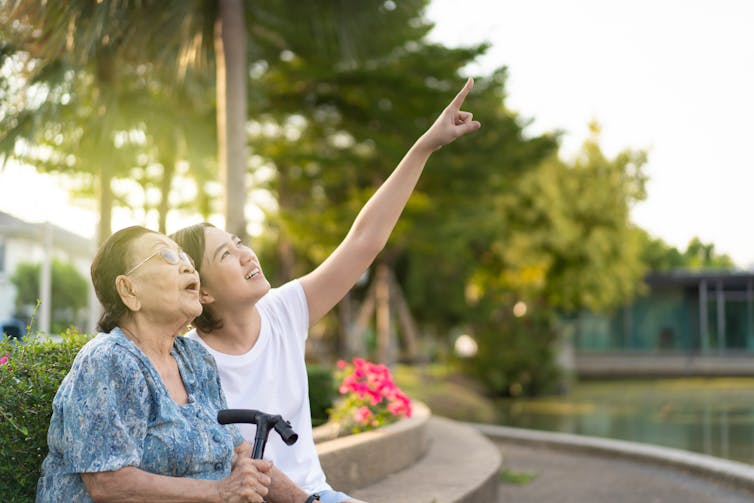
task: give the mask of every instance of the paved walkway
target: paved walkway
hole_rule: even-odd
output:
[[[573,452],[544,446],[525,445],[497,439],[496,443],[503,456],[503,467],[514,474],[536,473],[534,480],[523,485],[500,484],[498,503],[513,503],[548,502],[571,503],[613,502],[642,503],[754,503],[754,494],[734,490],[730,488],[676,469],[638,462],[623,458]]]

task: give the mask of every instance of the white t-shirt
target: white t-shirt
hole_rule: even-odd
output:
[[[285,445],[278,433],[271,429],[263,456],[273,461],[291,480],[308,493],[330,490],[321,467],[313,441],[307,375],[304,356],[305,350],[305,341],[308,336],[308,307],[304,291],[299,281],[295,280],[269,291],[256,305],[261,317],[260,333],[257,342],[245,355],[230,355],[213,350],[192,329],[186,336],[202,343],[214,357],[217,364],[223,388],[229,408],[254,409],[270,414],[278,414],[291,423],[292,428],[298,435],[298,441],[290,446]],[[253,445],[256,425],[238,424],[239,428],[244,437]]]

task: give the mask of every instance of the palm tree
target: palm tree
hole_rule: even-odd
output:
[[[123,64],[139,65],[154,61],[162,74],[185,79],[188,69],[208,66],[214,55],[217,71],[217,116],[220,177],[226,188],[224,211],[228,229],[241,237],[245,236],[244,202],[246,190],[245,184],[246,44],[245,20],[241,0],[201,0],[181,2],[147,1],[129,3],[109,0],[94,3],[90,1],[50,2],[42,0],[0,3],[0,17],[3,21],[2,36],[16,42],[16,49],[32,54],[34,71],[29,76],[29,83],[45,82],[49,86],[59,85],[60,81],[48,78],[54,74],[57,79],[65,72],[50,72],[54,68],[73,68],[75,72],[91,71],[91,92],[102,98],[92,107],[98,121],[104,121],[118,110],[114,90],[121,84],[119,70]],[[112,147],[111,130],[95,127],[99,140],[90,152],[89,164],[97,166],[100,220],[98,234],[100,241],[111,233],[110,215],[113,201],[111,183],[114,174],[107,160]],[[39,123],[27,115],[3,131],[2,141],[8,150],[21,138],[28,140],[39,136]],[[59,113],[59,107],[49,106],[46,112]]]
[[[31,53],[34,58],[35,79],[42,79],[47,69],[63,66],[79,71],[88,67],[94,77],[91,92],[104,98],[92,108],[104,119],[116,112],[117,104],[112,92],[121,82],[124,63],[135,67],[151,62],[165,80],[186,78],[190,70],[203,71],[214,63],[216,71],[216,111],[218,162],[225,193],[223,210],[227,229],[241,237],[245,237],[246,157],[245,127],[247,115],[247,29],[258,27],[241,0],[71,0],[64,2],[50,2],[46,0],[0,0],[0,36],[17,42],[17,48]],[[357,3],[322,0],[303,2],[288,0],[267,0],[255,4],[253,16],[264,20],[268,27],[257,30],[256,35],[275,38],[277,29],[291,23],[291,12],[303,13],[297,22],[307,24],[313,49],[340,65],[352,66],[358,57],[371,43],[368,34],[376,29],[374,7],[383,2],[370,2],[371,10]],[[113,197],[110,185],[114,174],[110,165],[95,156],[90,164],[97,167],[100,217],[99,234],[101,240],[110,233],[110,215]],[[35,121],[26,121],[23,128],[15,126],[1,133],[0,142],[11,146],[19,138],[35,137]],[[108,130],[97,128],[101,141],[95,150],[107,156],[112,147]],[[427,0],[412,0],[410,8],[415,10]],[[279,50],[286,49],[286,42],[277,35]]]
[[[245,128],[247,116],[246,85],[247,66],[246,45],[246,33],[242,0],[218,0],[218,13],[216,17],[214,35],[216,64],[218,159],[223,183],[225,187],[224,212],[226,230],[246,241],[246,223],[244,210],[246,193],[245,172],[246,155]]]

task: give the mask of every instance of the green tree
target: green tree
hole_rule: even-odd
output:
[[[730,269],[736,266],[733,261],[727,254],[720,254],[715,251],[715,247],[713,243],[706,244],[697,237],[692,238],[684,251],[670,245],[661,239],[650,236],[646,231],[642,231],[641,239],[642,243],[642,259],[650,272],[668,272],[678,269],[696,270],[715,269]]]
[[[106,155],[112,148],[112,138],[117,129],[102,128],[122,107],[114,97],[113,88],[139,79],[120,71],[129,67],[159,73],[163,81],[182,80],[194,69],[201,73],[214,64],[218,163],[224,187],[224,212],[228,229],[241,237],[246,233],[244,210],[247,195],[245,137],[247,60],[249,53],[246,42],[249,29],[260,39],[279,40],[271,26],[285,26],[295,12],[307,11],[311,14],[297,24],[312,26],[315,43],[321,50],[332,49],[334,40],[349,58],[360,48],[351,40],[370,17],[359,4],[326,0],[302,4],[288,0],[269,0],[255,4],[253,9],[245,9],[242,0],[199,0],[183,2],[142,1],[128,2],[105,0],[94,3],[86,0],[50,3],[44,0],[5,1],[0,6],[1,34],[14,42],[14,48],[30,56],[28,68],[34,75],[29,80],[32,84],[43,81],[51,88],[50,76],[62,67],[76,73],[90,67],[94,85],[84,96],[96,98],[91,107],[80,108],[73,124],[85,117],[93,121],[82,129],[98,133],[85,137],[100,139],[91,152],[79,148],[81,159],[97,169],[101,219],[99,234],[102,238],[110,233],[111,183],[123,171],[113,171],[111,158]],[[33,127],[50,120],[29,120],[30,116],[43,117],[41,108],[22,103],[0,137],[9,153],[21,138],[36,147],[50,133]],[[161,189],[168,189],[174,155],[161,153],[159,162],[164,172]],[[207,210],[207,201],[202,201],[202,214]],[[119,131],[131,131],[132,125]],[[164,222],[164,204],[160,216]]]
[[[553,388],[555,372],[551,355],[558,332],[558,319],[585,308],[595,311],[607,310],[630,301],[638,292],[646,270],[642,260],[640,232],[630,221],[630,206],[643,198],[645,177],[642,170],[646,157],[643,152],[626,150],[611,158],[606,157],[599,146],[599,129],[592,125],[592,135],[572,162],[553,156],[517,180],[516,186],[498,199],[501,230],[477,256],[478,269],[467,285],[468,299],[476,318],[469,325],[479,344],[479,354],[464,364],[467,370],[486,383],[493,393],[505,395],[534,394]],[[511,365],[508,347],[518,355],[519,365]]]
[[[505,232],[494,246],[485,269],[501,271],[498,275],[482,277],[484,283],[510,291],[523,298],[541,299],[548,305],[564,311],[574,311],[584,308],[598,311],[618,306],[631,299],[636,292],[638,281],[644,274],[638,233],[630,218],[630,207],[645,197],[643,166],[647,159],[644,152],[627,150],[619,153],[612,159],[606,158],[599,145],[599,128],[593,125],[592,134],[574,160],[569,162],[554,156],[520,179],[515,189],[500,198]]]
[[[127,163],[114,153],[113,138],[115,130],[129,129],[125,124],[121,99],[122,85],[131,82],[120,78],[118,58],[126,27],[119,17],[110,15],[110,2],[105,6],[91,2],[63,3],[30,2],[4,2],[0,7],[2,34],[9,43],[9,60],[17,71],[12,74],[12,79],[22,81],[22,93],[10,97],[15,101],[12,113],[3,117],[1,142],[3,151],[42,170],[83,173],[93,177],[100,219],[97,233],[102,240],[111,232],[111,209],[113,205],[112,179],[126,169]]]
[[[141,80],[121,71],[127,69],[142,73],[146,69],[161,77],[176,80],[178,74],[185,76],[189,68],[206,62],[212,50],[219,50],[217,97],[219,103],[217,120],[221,135],[219,146],[221,162],[232,167],[223,171],[232,203],[226,218],[234,226],[243,227],[243,200],[238,200],[238,192],[244,193],[245,158],[243,149],[245,116],[245,68],[246,62],[244,17],[240,0],[219,0],[215,2],[119,2],[108,0],[94,3],[86,1],[49,3],[41,1],[5,2],[0,13],[18,49],[31,55],[29,67],[33,75],[27,80],[32,84],[43,81],[49,90],[54,85],[49,78],[55,68],[66,68],[68,73],[78,74],[90,69],[89,90],[73,96],[94,98],[91,106],[79,107],[73,116],[51,115],[66,126],[79,126],[85,133],[79,137],[94,144],[88,149],[79,149],[77,160],[94,168],[98,181],[100,220],[99,237],[103,240],[110,232],[110,211],[113,202],[111,180],[130,168],[130,161],[113,172],[113,138],[118,131],[130,131],[137,124],[114,124],[119,112],[131,112],[120,99],[122,87]],[[4,144],[14,146],[21,137],[34,146],[41,144],[49,134],[31,116],[41,117],[44,109],[59,112],[61,103],[52,101],[50,106],[30,108],[24,103],[14,123],[5,128]],[[174,156],[165,153],[162,157],[164,173],[169,180]],[[65,101],[71,101],[70,91],[65,90]]]
[[[684,258],[686,261],[686,266],[692,269],[729,269],[735,266],[733,261],[728,255],[722,254],[717,254],[714,243],[704,243],[697,236],[690,240],[684,253]]]
[[[53,259],[52,268],[51,311],[52,318],[51,333],[61,333],[71,326],[80,322],[81,311],[88,305],[88,281],[72,265]],[[40,264],[20,263],[10,278],[17,291],[15,305],[17,316],[22,319],[29,317],[40,296]]]
[[[267,184],[276,196],[279,211],[269,219],[275,229],[283,278],[294,277],[325,258],[344,236],[360,207],[386,178],[416,137],[428,127],[462,82],[461,69],[486,50],[484,45],[463,49],[449,49],[423,40],[430,28],[421,15],[426,2],[403,2],[395,10],[386,10],[381,2],[375,2],[371,16],[392,29],[368,32],[374,52],[347,64],[312,47],[310,32],[294,24],[277,30],[284,45],[271,44],[270,53],[286,55],[280,60],[260,59],[252,64],[256,102],[263,106],[252,127],[254,152],[273,170]],[[472,267],[463,260],[447,261],[451,252],[465,252],[481,227],[487,234],[495,231],[484,209],[492,206],[492,197],[510,185],[511,180],[554,150],[555,142],[552,136],[524,139],[521,120],[503,106],[505,72],[501,70],[490,77],[478,79],[466,106],[485,125],[473,140],[459,142],[433,156],[388,245],[378,262],[397,270],[403,287],[409,289],[409,302],[420,320],[442,328],[465,317],[463,288],[457,289]],[[446,272],[451,281],[445,283],[437,271]]]

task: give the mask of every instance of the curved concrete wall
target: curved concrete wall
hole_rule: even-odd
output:
[[[321,464],[330,485],[344,491],[349,491],[369,485],[413,464],[426,453],[429,447],[429,440],[426,429],[431,414],[428,408],[422,403],[414,401],[412,405],[413,411],[412,417],[373,431],[326,440],[334,431],[332,426],[325,425],[315,429],[315,441]]]

